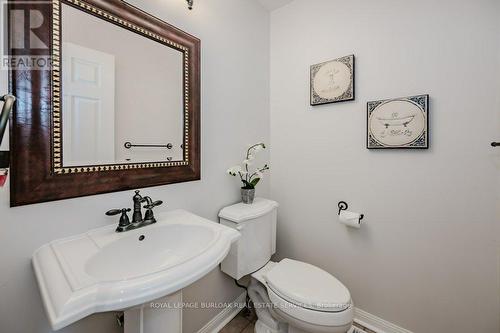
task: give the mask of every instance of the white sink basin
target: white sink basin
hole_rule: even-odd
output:
[[[218,235],[212,227],[193,225],[167,224],[156,228],[139,230],[132,234],[124,234],[122,238],[117,240],[102,248],[85,263],[85,272],[90,276],[103,281],[112,281],[135,278],[145,275],[168,269],[183,263],[200,254],[212,245]],[[140,236],[144,236],[143,241],[138,240]],[[124,260],[116,260],[122,258]]]
[[[183,210],[178,210],[159,215],[157,224],[122,233],[115,233],[116,224],[90,231],[84,234],[54,241],[43,246],[34,253],[33,265],[47,314],[53,329],[57,330],[93,313],[108,311],[124,310],[173,294],[202,277],[216,267],[226,256],[232,243],[239,238],[239,233],[232,229],[202,218]]]

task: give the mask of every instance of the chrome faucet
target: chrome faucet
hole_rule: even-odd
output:
[[[116,215],[121,214],[120,220],[116,232],[124,232],[132,230],[146,226],[157,222],[153,213],[153,208],[164,203],[160,200],[154,202],[149,196],[143,197],[140,195],[140,191],[136,190],[133,199],[133,205],[134,209],[131,223],[127,213],[131,211],[131,208],[116,209],[110,210],[106,212],[106,216],[112,216]],[[146,205],[144,207],[146,211],[144,218],[142,217],[141,204],[146,201]]]

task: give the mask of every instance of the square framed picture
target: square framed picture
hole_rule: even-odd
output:
[[[319,64],[312,65],[310,69],[310,98],[312,106],[317,105],[353,100],[355,99],[355,90],[354,86],[355,70],[355,63],[354,54]]]
[[[429,95],[419,95],[415,96],[385,100],[367,102],[367,149],[379,149],[402,148],[425,149],[429,148]]]

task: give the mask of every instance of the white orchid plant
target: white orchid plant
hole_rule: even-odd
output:
[[[263,173],[267,170],[269,170],[269,166],[267,164],[260,168],[258,168],[251,172],[249,167],[253,162],[257,153],[262,150],[266,148],[265,143],[258,143],[249,147],[247,151],[245,160],[242,163],[243,167],[239,165],[231,167],[227,171],[228,174],[235,177],[239,176],[243,184],[242,189],[255,189],[255,186],[259,183],[263,176]]]

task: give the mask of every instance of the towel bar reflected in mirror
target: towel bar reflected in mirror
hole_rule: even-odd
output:
[[[168,145],[146,144],[133,144],[129,142],[125,142],[124,147],[128,149],[132,148],[133,147],[146,147],[163,148],[172,149],[173,147],[174,146],[170,143],[166,144]]]

